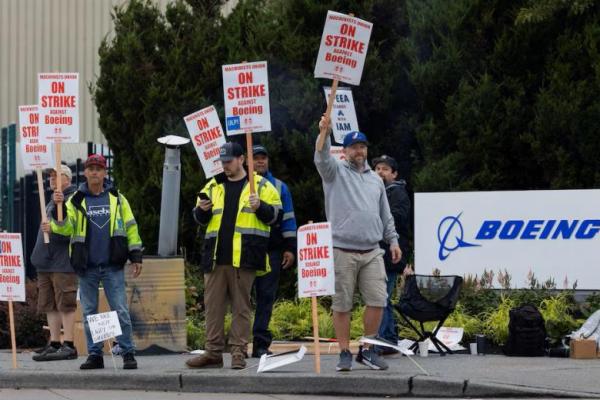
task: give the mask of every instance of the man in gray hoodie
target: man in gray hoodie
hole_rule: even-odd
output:
[[[389,244],[393,262],[399,262],[401,255],[398,239],[382,179],[367,164],[368,141],[362,132],[351,132],[343,139],[345,161],[337,161],[330,153],[331,142],[328,134],[322,149],[315,151],[314,161],[323,183],[326,216],[332,227],[335,273],[335,293],[332,304],[334,326],[340,349],[340,360],[337,366],[337,371],[350,371],[352,367],[352,355],[349,350],[350,322],[354,292],[357,284],[366,307],[363,320],[365,335],[375,335],[378,331],[383,311],[387,304],[386,275],[383,257],[384,252],[378,245],[382,239]],[[387,365],[371,346],[360,349],[356,361],[378,370],[388,369]],[[327,134],[330,128],[330,119],[323,116],[319,124],[321,131]]]
[[[51,361],[76,359],[78,355],[74,345],[74,327],[76,306],[77,276],[71,265],[69,255],[69,238],[56,234],[50,234],[50,243],[44,244],[43,233],[39,230],[36,242],[30,258],[37,271],[38,299],[38,312],[46,313],[50,334],[50,343],[33,356],[34,361]],[[51,189],[61,191],[66,200],[76,191],[76,186],[71,184],[72,176],[70,168],[66,165],[61,165],[60,182],[57,182],[57,172],[53,169],[49,171]],[[54,201],[50,199],[46,208],[47,216],[50,218],[55,207]],[[60,336],[61,324],[63,328],[63,343],[60,342]]]

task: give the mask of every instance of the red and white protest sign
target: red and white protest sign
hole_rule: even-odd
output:
[[[0,233],[0,301],[26,301],[25,288],[25,276],[23,255],[21,237],[21,233]]]
[[[267,61],[259,62],[222,65],[225,106],[225,118],[227,135],[243,134],[247,132],[263,132],[271,130]]]
[[[195,149],[202,165],[207,179],[224,171],[219,159],[220,155],[220,147],[226,142],[218,114],[214,106],[212,105],[183,118]]]
[[[333,253],[332,235],[330,223],[326,222],[310,224],[301,226],[298,230],[298,289],[299,297],[305,297],[331,295],[335,294],[335,279]]]
[[[331,122],[334,139],[336,143],[343,143],[344,138],[348,133],[359,130],[354,104],[352,92],[350,88],[338,88],[335,94],[335,98],[331,115]],[[326,99],[329,99],[331,92],[331,88],[325,86],[324,90]]]
[[[39,133],[42,140],[55,143],[77,143],[79,139],[79,73],[39,73],[38,78]]]
[[[38,105],[25,105],[19,107],[19,131],[21,158],[25,170],[34,170],[38,168],[44,169],[52,167],[54,163],[51,143],[40,140],[38,123],[39,119],[38,109]]]
[[[333,11],[328,11],[314,73],[316,78],[327,78],[341,81],[359,86],[366,56],[372,28],[372,23],[353,17]]]

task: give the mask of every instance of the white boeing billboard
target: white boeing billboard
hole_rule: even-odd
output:
[[[498,276],[498,271],[506,269],[512,277],[511,286],[520,288],[527,287],[527,276],[531,270],[540,282],[552,277],[560,289],[567,280],[569,288],[577,280],[577,289],[600,289],[600,190],[545,190],[537,191],[454,192],[448,193],[415,193],[415,265],[419,273],[428,274],[435,268],[448,275],[482,274],[485,269],[494,271]],[[496,279],[493,286],[500,287]]]

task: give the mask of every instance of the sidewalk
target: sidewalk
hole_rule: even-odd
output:
[[[189,392],[336,395],[371,396],[490,397],[573,397],[600,398],[600,360],[580,360],[549,358],[513,358],[495,355],[478,356],[462,355],[451,355],[444,357],[432,354],[427,358],[414,357],[431,375],[426,377],[407,357],[395,356],[386,358],[390,367],[387,371],[373,371],[355,362],[353,372],[341,373],[334,371],[338,356],[326,355],[321,357],[321,375],[314,374],[313,356],[306,356],[302,361],[266,373],[256,374],[258,359],[248,358],[248,369],[237,371],[229,369],[229,354],[225,355],[225,369],[195,370],[186,369],[184,363],[191,355],[147,356],[138,357],[139,370],[122,371],[122,360],[116,356],[117,372],[113,369],[111,357],[105,355],[105,370],[81,371],[77,368],[84,358],[78,360],[40,363],[31,360],[31,353],[18,354],[19,370],[11,370],[11,353],[0,350],[0,388],[110,389]]]

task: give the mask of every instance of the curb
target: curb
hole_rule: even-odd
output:
[[[167,372],[160,374],[149,374],[139,373],[134,375],[103,371],[96,371],[74,374],[49,371],[2,371],[0,375],[0,388],[23,389],[49,389],[132,390],[182,392],[280,394],[317,395],[385,396],[398,397],[477,397],[481,398],[506,397],[600,398],[600,393],[566,391],[535,387],[510,385],[495,382],[448,379],[440,377],[419,375],[415,376],[403,376],[361,377],[335,374],[318,376],[314,374],[264,374],[252,376],[231,374],[227,375],[201,372]]]

